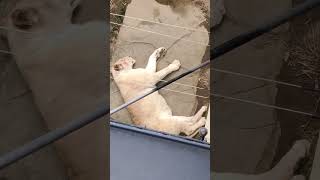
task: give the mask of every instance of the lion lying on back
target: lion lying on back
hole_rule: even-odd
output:
[[[176,135],[183,133],[188,136],[192,136],[199,128],[205,125],[205,118],[202,116],[208,108],[204,106],[192,117],[178,116],[173,116],[170,108],[163,97],[157,92],[154,93],[129,106],[128,110],[132,116],[132,120],[135,125],[142,126],[149,129],[165,132]],[[165,55],[167,49],[163,48],[160,48],[155,50],[149,58],[146,68],[141,68],[133,69],[133,65],[135,64],[135,60],[130,57],[124,57],[116,62],[111,69],[114,80],[118,87],[125,102],[126,102],[136,97],[153,88],[161,80],[169,74],[180,69],[180,63],[178,60],[174,60],[170,65],[160,71],[156,71],[156,61]]]

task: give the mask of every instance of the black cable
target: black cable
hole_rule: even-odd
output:
[[[86,114],[81,117],[77,119],[72,121],[72,122],[61,128],[56,129],[44,135],[39,137],[24,145],[0,157],[0,170],[6,167],[27,156],[56,141],[66,136],[71,133],[76,131],[85,126],[108,114],[108,113],[110,109],[105,104],[101,106],[95,111],[87,114]]]
[[[210,59],[199,65],[171,79],[170,80],[159,85],[157,87],[142,95],[129,101],[114,109],[110,113],[111,115],[142,99],[147,96],[159,90],[180,79],[206,66],[210,64],[210,61],[221,56],[228,52],[229,52],[254,39],[265,33],[266,33],[286,22],[290,19],[297,16],[302,14],[307,11],[315,7],[320,4],[320,0],[310,0],[296,7],[291,9],[287,12],[272,19],[269,23],[265,23],[253,30],[246,33],[240,35],[210,50]]]
[[[161,89],[178,80],[206,66],[209,64],[210,64],[210,60],[207,61],[197,66],[192,68],[185,72],[163,83],[158,85],[158,86],[152,89],[144,94],[133,99],[117,107],[110,111],[110,115],[111,115],[119,111],[136,102],[153,93]]]
[[[210,51],[210,59],[214,59],[219,57],[224,54],[250,41],[263,34],[268,32],[277,27],[285,23],[290,19],[297,16],[301,15],[306,12],[314,8],[320,4],[320,0],[308,0],[306,2],[291,9],[287,12],[283,14],[273,18],[274,19],[268,22],[269,23],[264,23],[259,26],[255,29],[246,33],[239,35],[223,44],[216,47]],[[213,27],[209,30],[213,31]]]
[[[48,145],[81,128],[95,121],[99,118],[105,115],[109,114],[109,107],[103,106],[94,112],[84,116],[79,119],[73,121],[69,124],[64,127],[54,130],[34,140],[15,150],[4,155],[0,159],[0,170],[21,159],[28,155],[33,153]],[[263,25],[252,31],[243,34],[217,47],[210,51],[210,59],[212,60],[254,39],[259,36],[284,23],[291,18],[301,14],[313,8],[320,4],[320,0],[310,0],[292,9],[288,12],[283,15],[279,16],[269,23]],[[110,111],[110,114],[113,114],[123,109],[141,99],[184,77],[210,64],[210,60],[205,62],[160,85],[145,94],[130,101]]]

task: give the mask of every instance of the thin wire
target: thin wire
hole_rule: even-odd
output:
[[[130,41],[121,39],[117,39],[117,42],[120,41],[124,42],[126,44],[120,44],[123,46],[127,46],[131,44],[138,43],[149,45],[156,49],[157,47],[155,46],[151,43],[140,41]],[[187,55],[192,57],[199,58],[199,56],[194,54],[188,53],[188,51],[182,53],[185,55]],[[118,48],[122,48],[121,46],[114,44],[116,45],[112,45]],[[170,46],[167,50],[168,50],[167,54],[169,51]],[[169,63],[168,61],[167,63]]]
[[[207,90],[206,88],[203,88],[191,85],[180,83],[174,82],[171,84],[181,85],[182,86],[194,88],[196,89]],[[166,80],[160,80],[158,81],[165,82],[169,82]],[[114,80],[113,76],[112,78],[111,76],[110,79]],[[153,88],[155,87],[150,87]]]
[[[123,104],[115,108],[110,111],[110,115],[111,115],[119,111],[136,102],[153,93],[161,89],[178,80],[200,69],[210,64],[210,60],[207,61],[193,68],[186,72],[184,72],[181,74],[169,80],[165,83],[159,84],[159,86],[158,86],[153,89],[151,89],[147,91],[143,94],[130,100]]]
[[[225,69],[214,68],[210,67],[210,70],[222,73],[229,74],[237,76],[249,78],[259,80],[273,83],[278,84],[279,84],[292,87],[303,89],[307,89],[311,91],[319,91],[319,90],[312,88],[314,89],[306,88],[302,87],[304,86],[294,84],[281,81],[277,80],[270,79],[256,76],[240,73],[232,71],[224,70]],[[195,87],[197,86],[184,85],[183,83],[184,86],[188,86],[199,89],[204,89],[206,88]],[[161,80],[162,81],[166,82],[167,81]],[[176,83],[174,84],[179,84],[177,83]]]
[[[165,88],[161,88],[164,90],[173,92],[187,95],[192,96],[198,97],[206,99],[210,98],[209,97],[198,95],[184,92],[170,89]]]
[[[316,7],[320,4],[320,0],[309,0],[300,5],[293,8],[289,11],[276,18],[271,21],[260,26],[253,31],[241,35],[213,49],[211,56],[209,60],[171,79],[166,83],[164,83],[140,96],[135,98],[120,106],[112,110],[108,107],[104,106],[93,113],[82,117],[81,119],[78,119],[67,125],[59,129],[54,130],[14,150],[0,157],[0,170],[33,153],[75,131],[80,129],[85,126],[97,120],[98,118],[108,114],[111,115],[116,112],[130,105],[170,84],[171,83],[176,81],[210,64],[210,60],[221,56],[252,40],[278,26],[286,22],[292,18],[304,13],[307,11]]]
[[[227,96],[215,93],[209,93],[211,97],[212,96],[217,97],[219,98],[232,100],[242,102],[256,105],[269,108],[281,110],[295,113],[300,114],[306,115],[314,117],[314,114],[301,111],[295,110],[289,108],[285,108],[280,106],[266,104],[254,101],[247,100],[236,98],[229,96]],[[179,93],[192,96],[208,99],[210,97],[207,97],[199,95],[188,93],[180,91],[164,88],[161,89],[177,93]],[[151,86],[149,86],[145,85],[147,84],[135,82],[134,83],[146,86],[146,87],[155,88]],[[120,90],[116,91],[119,92],[119,91]]]
[[[220,98],[225,99],[236,101],[237,101],[249,104],[253,104],[259,106],[265,107],[273,109],[277,109],[280,110],[294,113],[299,114],[315,117],[316,117],[315,114],[302,111],[290,109],[291,108],[280,107],[282,106],[271,105],[254,101],[247,100],[233,97],[219,94],[215,93],[209,93],[211,97],[212,96]],[[193,94],[179,91],[165,88],[162,88],[162,90],[165,90],[177,93],[179,93],[192,96],[208,99],[209,97],[198,95]],[[150,88],[152,87],[148,86],[146,87],[150,87]],[[119,91],[120,90],[116,91],[119,92]],[[141,84],[143,83],[138,83]],[[145,85],[144,83],[143,85]]]
[[[210,55],[210,59],[214,59],[219,57],[228,52],[233,50],[246,43],[247,43],[260,36],[285,23],[292,18],[302,15],[310,10],[315,8],[315,7],[319,6],[320,2],[319,0],[308,0],[303,3],[302,4],[292,8],[285,13],[277,15],[274,18],[267,22],[263,22],[256,28],[252,30],[242,34],[222,44],[217,48],[215,48],[211,51]],[[210,27],[210,31],[214,31],[214,27]]]
[[[189,30],[195,32],[201,32],[209,34],[211,33],[207,31],[197,30],[199,29],[190,28],[182,26],[181,26],[170,24],[160,22],[152,21],[141,18],[135,17],[124,15],[119,14],[115,13],[110,13],[110,14],[115,16],[122,17],[126,18],[133,19],[141,21],[149,22],[151,23],[158,24],[162,25],[167,26],[178,28]]]
[[[273,83],[280,84],[297,88],[305,89],[304,88],[303,86],[294,84],[281,81],[269,79],[267,78],[258,77],[258,76],[249,75],[241,73],[230,71],[222,69],[214,68],[210,68],[212,71],[216,71],[217,72],[229,74],[238,76],[245,77],[253,79],[265,81]],[[198,87],[196,86],[188,85],[180,83],[172,83],[175,84],[190,87],[198,89],[206,89],[204,88]],[[14,55],[12,52],[3,50],[0,50],[0,54],[1,53],[7,54]],[[162,80],[159,81],[167,82],[168,81]],[[316,89],[312,89],[313,91],[317,91]],[[114,92],[110,94],[112,94],[117,92]]]
[[[264,78],[256,76],[249,75],[235,72],[225,70],[216,68],[210,68],[214,71],[224,73],[240,76],[249,78],[259,80],[265,81],[273,83],[280,84],[297,88],[306,89],[303,86],[290,83],[280,81],[276,80],[268,79],[269,78]],[[146,31],[148,30],[145,30],[141,29],[130,26],[132,28],[141,30]],[[314,91],[318,91],[320,90],[312,89],[308,89]],[[148,32],[156,33],[158,32],[149,31]],[[124,25],[123,23],[124,26],[128,26],[126,25]],[[169,35],[164,35],[166,36],[168,36]],[[121,25],[121,24],[117,24],[120,25]],[[111,14],[113,14],[112,12]],[[141,20],[140,18],[139,20]],[[161,34],[163,35],[165,34]]]
[[[179,85],[193,88],[198,89],[207,90],[205,88],[197,87],[198,86],[189,85],[181,83],[175,83],[177,82],[171,84],[175,84]],[[167,82],[169,81],[163,80],[159,80],[162,82]]]
[[[277,123],[269,123],[267,124],[254,127],[246,127],[238,128],[241,130],[259,130],[265,128],[273,127],[277,125]]]
[[[284,82],[265,78],[250,75],[234,72],[216,68],[211,68],[211,70],[218,72],[231,74],[234,75],[251,78],[254,79],[266,81],[270,82],[289,86],[299,88],[303,88],[302,86]],[[257,102],[246,100],[239,99],[231,97],[221,95],[217,94],[210,94],[217,97],[221,97],[225,99],[230,99],[239,101],[258,105],[266,107],[268,107],[276,109],[284,110],[297,113],[313,116],[313,114],[300,111],[293,110],[286,108],[278,107],[280,106],[269,105]],[[179,91],[165,88],[162,89],[169,91],[198,97],[203,98],[209,98],[207,97],[193,94]],[[14,30],[18,32],[29,33],[31,32],[22,31],[8,28],[0,26],[0,29],[10,30]],[[199,89],[205,89],[198,87],[175,82],[172,84],[178,84],[184,86],[186,86]],[[3,53],[12,55],[13,53],[4,50],[0,50],[0,53]],[[119,90],[118,90],[111,93],[112,94],[119,92]],[[161,80],[160,81],[167,82],[169,81]],[[155,33],[157,32],[153,32],[151,33]],[[138,29],[141,30],[143,29]],[[164,35],[167,36],[169,35]]]
[[[224,69],[212,68],[210,66],[210,70],[218,72],[223,73],[239,76],[253,79],[265,81],[273,83],[280,84],[293,87],[299,88],[303,88],[302,86],[294,84],[289,83],[276,80],[265,78],[260,77],[256,76],[249,75],[236,72],[225,70]]]
[[[315,114],[291,109],[278,106],[266,104],[254,101],[246,100],[232,97],[219,94],[214,93],[210,93],[212,96],[221,98],[226,99],[237,101],[245,103],[252,104],[264,107],[275,109],[286,111],[299,114],[315,117],[316,117]]]
[[[187,75],[210,64],[210,60],[209,60],[177,76],[167,82],[168,83],[161,84],[157,87],[146,92],[142,95],[138,97],[132,99],[121,105],[110,111],[110,115],[111,115],[142,99],[147,96],[163,88],[181,78],[186,76]],[[278,106],[270,105],[252,101],[235,98],[222,95],[218,94],[210,93],[210,95],[217,97],[228,99],[235,100],[248,103],[271,108],[287,111],[297,113],[314,117],[319,118],[320,118],[320,117],[314,115],[310,113],[308,113],[301,111],[294,110]]]
[[[280,84],[297,88],[306,89],[303,86],[294,84],[281,81],[269,79],[267,78],[258,77],[258,76],[249,75],[241,73],[230,71],[222,69],[214,68],[209,68],[213,71],[215,71],[217,72],[229,74],[238,76],[245,77],[253,79],[265,81],[273,83]],[[188,85],[180,83],[172,83],[175,84],[190,87],[198,89],[206,89],[204,88],[198,87],[196,86]],[[4,50],[0,50],[0,53],[8,54],[11,55],[15,55],[12,52]],[[308,89],[314,91],[318,91],[320,90],[312,89]],[[167,82],[168,81],[162,80],[159,81]],[[115,92],[114,92],[110,94],[117,93]]]
[[[304,86],[294,84],[281,81],[277,80],[270,79],[256,76],[240,73],[232,71],[224,70],[225,69],[214,68],[210,67],[210,71],[214,71],[222,73],[229,74],[242,77],[246,77],[247,78],[259,80],[283,85],[293,87],[303,89],[307,89],[303,87]],[[207,89],[195,86],[189,85],[178,83],[174,83],[172,84],[176,84],[180,85],[194,88],[198,89],[202,89],[207,90]],[[312,88],[314,89],[309,89],[308,87],[308,90],[315,91],[319,91],[319,90]],[[159,81],[167,82],[168,81],[162,80]]]
[[[170,91],[173,92],[187,95],[192,96],[203,98],[209,99],[208,98],[210,97],[207,97],[199,95],[189,93],[176,90],[174,90],[166,88],[162,88],[162,90]],[[142,85],[147,88],[155,88],[155,86],[149,86],[143,83],[136,82],[132,82],[138,85]],[[111,94],[116,94],[114,93],[120,92],[120,90],[116,90],[116,91],[111,92]],[[163,81],[166,82],[168,81]],[[111,79],[113,79],[112,77]],[[182,85],[181,83],[180,85]]]
[[[37,138],[36,138],[29,142],[5,154],[0,156],[0,170],[4,169],[4,168],[33,153],[55,142],[71,133],[76,131],[98,120],[106,116],[111,109],[104,103],[98,106],[94,111],[86,114],[80,115],[80,118],[73,119],[68,123],[61,127],[51,131]]]
[[[277,80],[270,79],[256,76],[240,73],[232,71],[229,71],[224,69],[214,68],[210,67],[210,71],[214,71],[222,73],[229,74],[242,77],[246,77],[247,78],[259,80],[273,83],[278,84],[284,85],[297,88],[306,89],[306,88],[302,87],[304,86],[294,84],[281,81]],[[204,89],[206,88],[202,88],[188,85],[184,85],[184,86],[188,86],[193,87],[199,89]],[[307,89],[310,90],[314,91],[318,91],[320,90],[312,89]],[[128,41],[120,40],[126,42]],[[161,80],[162,81],[166,82],[167,81]],[[119,47],[118,45],[117,47]],[[191,54],[190,56],[192,56]],[[178,84],[177,82],[176,84]]]
[[[198,44],[204,46],[210,46],[210,45],[202,43],[195,41],[185,39],[181,39],[174,36],[169,35],[156,32],[142,29],[130,26],[123,24],[116,23],[114,22],[110,22],[110,24],[112,24],[125,27],[137,30],[146,32],[159,35],[162,36],[176,40],[179,40],[189,42],[196,44]]]
[[[119,111],[151,94],[167,86],[172,83],[198,70],[209,65],[211,60],[213,60],[239,47],[244,44],[249,42],[258,37],[268,32],[286,22],[291,18],[295,17],[308,11],[309,10],[314,8],[320,4],[320,0],[310,0],[298,6],[291,9],[286,13],[280,15],[268,22],[263,24],[257,28],[251,31],[242,34],[212,49],[210,53],[210,59],[191,69],[171,79],[166,83],[161,84],[155,88],[148,91],[138,97],[136,97],[110,111],[110,115],[111,115]]]
[[[305,86],[290,83],[277,80],[276,80],[265,78],[260,77],[246,74],[230,71],[222,69],[215,68],[211,68],[210,67],[211,71],[215,71],[217,72],[229,74],[237,76],[249,78],[259,80],[273,83],[278,84],[284,85],[287,86],[301,89],[309,91],[318,92],[320,92],[320,89],[309,87],[303,87]]]

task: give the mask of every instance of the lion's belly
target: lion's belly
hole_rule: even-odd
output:
[[[129,106],[128,105],[128,109],[131,114],[132,115],[135,122],[133,123],[141,124],[145,124],[149,121],[151,121],[158,120],[160,116],[167,115],[172,115],[172,112],[170,108],[167,104],[164,98],[157,92],[156,92],[144,98]]]

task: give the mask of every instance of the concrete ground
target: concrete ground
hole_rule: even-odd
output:
[[[280,134],[280,132],[275,115],[275,110],[254,105],[216,98],[212,106],[213,132],[213,162],[212,167],[214,171],[249,173],[256,173],[264,171],[270,168]],[[276,80],[276,76],[279,72],[284,55],[283,46],[281,42],[281,33],[285,33],[287,28],[283,27],[276,30],[272,33],[259,38],[215,60],[212,67],[252,75]],[[225,0],[225,5],[226,13],[222,23],[214,30],[212,38],[213,46],[216,46],[234,37],[255,27],[269,19],[274,15],[288,10],[291,6],[291,0],[278,1],[248,0],[241,1]],[[220,73],[214,71],[212,81],[215,93],[258,102],[274,105],[277,89],[275,85],[261,81]]]
[[[120,58],[126,56],[131,56],[137,60],[136,67],[143,67],[146,65],[148,58],[154,50],[160,47],[166,47],[168,51],[165,57],[158,64],[158,69],[165,67],[175,59],[180,60],[183,67],[177,72],[171,75],[176,75],[201,63],[203,57],[209,41],[209,35],[206,29],[202,24],[206,19],[201,9],[189,3],[183,3],[179,1],[175,2],[175,7],[161,4],[154,0],[132,0],[132,2],[128,5],[125,16],[135,17],[147,20],[176,25],[196,29],[192,32],[181,28],[167,26],[129,18],[124,18],[123,24],[118,35],[115,51],[112,54],[112,64]],[[193,115],[197,106],[197,100],[195,96],[178,93],[165,90],[159,91],[164,97],[173,111],[173,114],[186,116]],[[111,109],[123,103],[121,96],[117,90],[115,83],[111,83]],[[178,81],[178,83],[189,85],[196,86],[199,78],[199,73],[194,73]],[[195,94],[197,89],[180,85],[174,84],[166,88],[186,93]],[[113,118],[122,122],[131,123],[130,116],[125,109],[113,115]],[[136,28],[143,29],[144,31],[126,27],[129,26]],[[168,35],[163,37],[158,33]],[[151,31],[159,34],[152,34]]]

